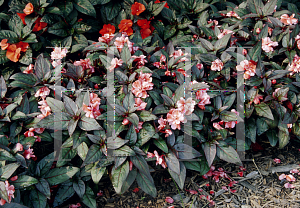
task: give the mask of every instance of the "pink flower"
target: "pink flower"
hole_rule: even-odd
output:
[[[158,128],[160,131],[164,129],[166,125],[167,120],[162,118],[162,116],[158,121],[158,122],[160,125],[159,124]]]
[[[300,58],[296,53],[293,59],[293,61],[290,65],[289,63],[289,67],[288,71],[291,71],[290,75],[293,75],[295,73],[299,73],[300,71]]]
[[[260,34],[261,30],[260,28],[257,28],[256,31],[257,34]]]
[[[30,149],[30,145],[29,148],[26,150],[25,150],[23,154],[26,159],[30,159],[32,157],[33,158],[37,157],[34,155],[33,149]]]
[[[230,122],[225,122],[225,128],[234,128],[237,122],[238,121],[228,121]],[[234,112],[238,117],[239,115],[239,113],[234,109],[232,109],[231,112]]]
[[[164,158],[162,157],[164,156],[159,156],[156,150],[155,149],[154,154],[156,158],[156,165],[160,164],[164,169],[165,167],[166,169],[167,165]]]
[[[146,102],[143,102],[141,98],[135,98],[135,103],[134,107],[138,107],[137,111],[138,110],[144,110],[146,108],[147,104]]]
[[[211,189],[209,193],[212,195],[214,195],[214,191],[212,190]]]
[[[201,89],[201,90],[196,92],[196,99],[200,100],[198,104],[198,107],[203,110],[205,109],[205,105],[212,103],[210,101],[210,96],[205,92],[210,89],[208,88],[205,89]]]
[[[43,113],[42,114],[46,116],[47,114],[51,112],[51,110],[46,101],[47,100],[42,99],[42,100],[37,103],[41,106],[39,106],[37,107],[41,109],[39,110]]]
[[[170,129],[166,129],[165,132],[166,133],[165,137],[167,137],[171,135],[172,135],[172,131]]]
[[[216,25],[218,25],[218,21],[216,20],[211,20],[211,18],[208,22],[208,24],[213,23]]]
[[[257,94],[254,99],[253,102],[256,104],[260,104],[260,100],[263,100],[263,95],[261,95]]]
[[[154,85],[152,82],[152,78],[150,73],[147,73],[143,74],[141,70],[138,80],[135,81],[132,85],[132,93],[137,97],[144,98],[148,97],[146,90],[152,90]]]
[[[281,14],[280,21],[286,25],[291,25],[296,24],[298,23],[298,19],[293,17],[296,15],[294,14],[293,13],[290,17],[288,14],[283,14],[282,16]]]
[[[240,62],[240,65],[236,66],[237,71],[244,71],[244,79],[250,79],[250,77],[255,75],[256,71],[256,63],[253,61],[251,61],[245,60]]]
[[[239,183],[236,181],[231,181],[228,185],[229,187],[233,187],[234,184]]]
[[[129,124],[129,120],[125,118],[122,123],[122,125],[128,125]]]
[[[167,116],[167,120],[171,126],[172,129],[174,130],[179,129],[179,130],[181,129],[180,124],[181,122],[184,123],[186,122],[186,118],[185,120],[183,113],[178,109],[172,109],[168,112]]]
[[[30,64],[23,72],[23,73],[28,74],[29,74],[33,73],[33,69],[34,65],[32,64]]]
[[[243,177],[243,172],[241,171],[236,173],[241,177]]]
[[[292,128],[293,124],[287,124],[288,129],[289,128]]]
[[[12,181],[16,181],[18,178],[18,176],[14,176],[13,178],[12,176],[10,180]]]
[[[226,29],[225,29],[221,32],[223,33],[221,33],[217,36],[219,40],[220,39],[224,37],[224,36],[230,33],[233,33],[234,35],[234,32],[230,30]]]
[[[222,126],[221,127],[219,123],[213,123],[213,127],[219,130],[224,129]]]
[[[94,93],[90,93],[90,101],[89,106],[96,109],[99,109],[100,104],[101,100],[98,96],[98,95]]]
[[[174,59],[175,59],[181,56],[187,56],[188,54],[187,53],[183,53],[181,49],[180,49],[176,51],[174,51],[174,53],[170,55],[170,57],[174,57]],[[180,58],[177,63],[189,60],[185,57],[182,58]]]
[[[238,168],[242,171],[247,171],[245,170],[247,169],[242,166],[241,166]]]
[[[228,191],[228,188],[226,186],[222,186],[222,190],[223,189],[227,191]]]
[[[196,103],[191,97],[186,100],[182,97],[181,96],[180,100],[177,101],[177,105],[179,110],[184,114],[189,115],[191,115],[194,110],[194,107]]]
[[[122,59],[114,58],[113,58],[111,62],[111,64],[108,69],[111,73],[117,66],[121,66],[123,64],[123,60]]]
[[[61,60],[59,58],[58,60],[52,61],[52,66],[55,68],[61,64],[62,64]]]
[[[33,137],[34,135],[34,128],[30,128],[29,130],[24,133],[25,137]]]
[[[147,158],[151,158],[155,157],[155,154],[151,153],[152,152],[147,152]]]
[[[11,202],[11,198],[14,198],[14,194],[15,190],[14,186],[9,184],[9,183],[6,179],[5,184],[5,186],[7,193],[9,201],[8,200],[9,204]]]
[[[126,42],[129,48],[131,53],[133,53],[138,50],[138,47],[133,47],[133,43],[129,41],[128,37],[126,37],[123,33],[121,37],[117,37],[115,40],[114,44],[118,49],[121,53],[123,47]]]
[[[285,183],[284,186],[286,188],[295,188],[295,186],[294,185],[289,183]]]
[[[52,53],[51,51],[51,59],[53,60],[57,59],[61,59],[65,57],[67,56],[65,55],[69,52],[68,51],[66,48],[62,49],[59,47],[55,47],[53,51]]]
[[[288,174],[290,175],[286,175],[286,177],[287,181],[292,182],[296,181],[296,178],[292,175]]]
[[[281,163],[281,160],[277,158],[276,157],[273,161],[276,163]]]
[[[19,143],[17,143],[14,148],[15,153],[16,152],[21,151],[23,151],[23,145]]]
[[[281,101],[285,101],[288,100],[287,96],[287,92],[283,97],[282,93],[279,92],[280,88],[276,88],[274,92],[272,94],[273,98],[277,99]]]
[[[137,68],[140,68],[145,65],[145,63],[149,62],[145,59],[147,57],[144,55],[137,56],[133,55],[132,58],[134,58],[134,62],[137,62]]]
[[[101,116],[101,112],[99,110],[95,109],[92,109],[94,108],[88,106],[84,104],[83,105],[83,111],[87,114],[84,116],[92,118],[97,118],[100,114]]]
[[[203,68],[203,64],[198,63],[197,65],[196,63],[196,66],[199,70]]]
[[[82,66],[83,70],[90,69],[91,69],[91,73],[95,72],[94,71],[94,67],[90,65],[92,64],[91,63],[90,58],[85,58],[87,59],[80,59],[80,61],[75,61],[73,64],[76,66]]]
[[[41,142],[41,138],[38,136],[33,136],[36,138],[35,142]]]
[[[48,87],[45,86],[41,88],[35,93],[35,97],[39,97],[39,96],[43,98],[44,98],[51,93],[50,92],[50,91]]]
[[[99,191],[97,194],[97,196],[103,196],[103,192],[104,191],[100,190]]]
[[[212,62],[211,69],[211,70],[216,71],[221,71],[223,67],[223,63],[220,59],[216,59],[216,60]]]
[[[142,126],[143,122],[139,122],[138,124],[138,128],[134,127],[136,131],[137,134],[142,128]]]
[[[297,169],[293,169],[289,172],[292,173],[299,173],[299,170]]]
[[[81,207],[81,204],[79,203],[75,204],[77,205],[73,204],[69,205],[69,208],[76,208]]]
[[[44,128],[35,128],[34,131],[39,134],[44,133],[42,132],[46,129]]]
[[[270,41],[272,40],[268,37],[266,37],[262,39],[262,49],[267,53],[274,51],[273,47],[278,46],[278,42],[276,42]]]
[[[233,11],[229,11],[226,15],[228,17],[234,17],[238,19],[242,19],[237,15],[238,14]]]
[[[279,177],[279,180],[282,180],[286,178],[286,175],[285,174],[281,174]]]
[[[115,34],[107,34],[109,33],[105,34],[101,37],[98,38],[98,42],[102,42],[108,44],[109,44],[109,42],[113,39],[114,35]]]
[[[175,201],[170,197],[166,197],[165,201],[169,203],[173,203]]]

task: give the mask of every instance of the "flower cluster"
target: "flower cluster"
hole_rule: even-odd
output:
[[[8,39],[2,39],[1,44],[0,42],[1,50],[6,50],[6,57],[10,60],[14,62],[18,62],[21,54],[21,52],[26,52],[29,46],[29,44],[21,41],[15,44],[13,44],[7,43]]]
[[[12,185],[10,185],[8,181],[5,181],[5,187],[9,201],[8,200],[9,204],[11,202],[11,198],[14,198],[15,187]],[[0,205],[4,205],[6,202],[5,200],[1,198],[0,201]]]
[[[138,80],[135,81],[132,85],[132,92],[136,97],[141,98],[145,98],[149,96],[147,93],[148,90],[152,90],[154,85],[152,82],[152,78],[150,73],[143,73],[141,70]]]
[[[101,115],[100,109],[99,108],[101,99],[99,98],[97,94],[93,93],[90,93],[90,101],[88,107],[87,105],[83,103],[83,110],[86,114],[86,117],[95,118],[96,118],[100,115]]]

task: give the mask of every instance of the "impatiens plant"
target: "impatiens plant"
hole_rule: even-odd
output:
[[[245,139],[243,146],[247,151],[252,144],[268,137],[271,146],[285,147],[291,138],[300,139],[300,107],[299,98],[300,76],[300,37],[298,5],[280,1],[249,0],[245,2],[203,1],[161,1],[155,0],[94,1],[73,0],[63,1],[17,1],[2,2],[0,41],[0,67],[0,203],[37,208],[64,206],[72,196],[78,196],[80,203],[72,203],[71,207],[77,207],[84,203],[87,207],[96,207],[96,195],[101,196],[103,192],[97,188],[100,180],[106,175],[110,178],[116,193],[121,194],[127,191],[135,180],[141,190],[154,197],[158,195],[148,166],[166,169],[179,188],[183,189],[187,170],[197,171],[204,179],[211,177],[217,182],[224,177],[231,182],[222,189],[233,192],[237,189],[231,189],[236,182],[231,180],[222,168],[215,170],[213,164],[215,160],[224,160],[241,166],[238,175],[242,177],[245,170],[237,153],[239,147],[236,129],[245,125]],[[292,174],[299,173],[294,169],[290,175],[280,175],[279,180],[287,180],[285,188],[293,188],[296,179]],[[204,198],[213,206],[214,202],[208,197]],[[172,204],[172,197],[165,200]],[[280,163],[280,159],[274,159],[274,163]],[[198,191],[188,190],[194,195]],[[238,90],[241,85],[244,91]]]

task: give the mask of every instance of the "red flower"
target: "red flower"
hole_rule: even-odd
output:
[[[212,189],[209,193],[212,195],[214,195],[214,191]]]
[[[174,201],[175,200],[170,197],[166,197],[165,201],[169,203],[173,203]]]
[[[167,8],[169,8],[168,4],[166,3],[164,7]],[[162,3],[158,0],[157,0],[153,3]],[[164,0],[163,2],[165,2]]]
[[[144,29],[140,30],[140,31],[142,39],[149,37],[151,34],[151,30],[149,29]]]
[[[11,44],[7,49],[6,56],[8,59],[14,62],[17,62],[18,61],[20,56],[21,48],[18,48],[16,44]]]
[[[131,14],[134,15],[140,15],[144,10],[145,12],[145,6],[143,4],[136,2],[132,5],[131,10]]]
[[[20,42],[16,44],[17,48],[21,48],[21,52],[26,52],[28,47],[29,47],[29,44],[25,42],[21,42],[20,40]]]
[[[113,25],[109,24],[104,24],[103,27],[99,32],[103,37],[105,33],[106,34],[110,34],[110,35],[115,33],[115,27]]]
[[[136,188],[132,191],[135,193],[137,193],[139,190],[139,188]]]
[[[144,19],[142,20],[138,20],[137,22],[138,26],[142,28],[143,29],[151,28],[150,27],[150,21],[146,20],[148,19]]]
[[[243,177],[243,172],[241,171],[236,173],[241,177]]]
[[[120,24],[118,26],[120,30],[120,32],[126,32],[128,36],[132,35],[133,33],[133,31],[131,27],[132,27],[133,23],[130,19],[123,19],[125,20],[121,20]]]
[[[26,25],[25,18],[27,15],[23,13],[17,13],[17,14],[21,19],[24,25]]]
[[[46,27],[47,27],[47,23],[43,22],[40,22],[41,18],[40,16],[35,22],[35,25],[32,31],[35,32],[39,31]]]

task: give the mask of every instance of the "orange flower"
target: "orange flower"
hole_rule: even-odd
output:
[[[142,29],[146,29],[150,27],[150,21],[146,20],[148,19],[144,19],[142,20],[138,20],[137,22],[138,26],[142,28]]]
[[[27,15],[29,15],[33,12],[34,8],[32,4],[33,3],[29,3],[24,7],[26,8],[22,11]]]
[[[152,31],[148,28],[146,29],[144,29],[140,30],[141,35],[142,39],[146,38],[146,37],[150,36],[151,32]]]
[[[20,42],[16,44],[17,49],[18,48],[21,48],[21,52],[26,52],[28,47],[29,47],[29,44],[25,42]]]
[[[26,25],[25,18],[27,15],[23,13],[17,13],[17,14],[21,19],[24,25]]]
[[[166,3],[164,7],[167,8],[169,8],[168,4]],[[153,3],[162,3],[158,0],[157,0]]]
[[[124,31],[122,32],[126,32],[128,36],[131,36],[133,33],[133,29],[132,28],[128,28],[130,29]]]
[[[110,35],[115,33],[115,27],[113,25],[109,24],[104,24],[103,27],[99,32],[103,37],[105,33],[106,34],[109,34]]]
[[[46,27],[47,27],[47,23],[43,22],[40,22],[41,18],[40,16],[35,22],[35,25],[32,31],[35,32],[39,31]]]
[[[136,2],[132,5],[131,10],[132,15],[140,15],[144,10],[145,12],[145,6],[143,4]]]
[[[17,48],[16,44],[11,44],[7,49],[6,56],[8,59],[14,62],[17,62],[18,61],[20,56],[21,48]]]
[[[2,39],[1,44],[0,42],[1,50],[6,50],[8,48],[9,44],[8,42],[7,44],[8,39]]]
[[[120,31],[121,32],[127,30],[132,27],[133,24],[131,20],[129,19],[124,19],[122,20],[121,21],[119,25],[118,24]]]

